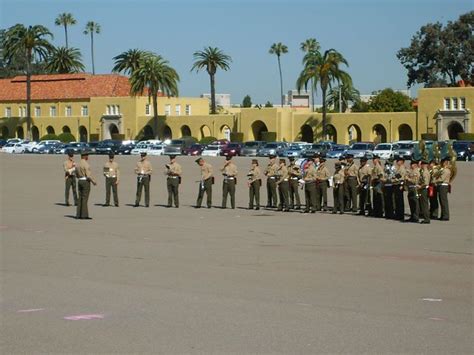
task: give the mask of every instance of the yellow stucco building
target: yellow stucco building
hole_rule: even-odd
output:
[[[189,98],[183,97],[171,98],[160,96],[158,100],[158,120],[153,119],[153,108],[147,96],[129,96],[130,88],[128,78],[118,75],[67,74],[63,75],[35,75],[32,80],[32,137],[36,140],[48,133],[71,132],[78,140],[103,139],[118,137],[125,139],[150,138],[157,136],[169,138],[177,138],[182,136],[228,138],[231,132],[242,132],[245,140],[260,140],[264,131],[276,132],[277,140],[302,141],[332,140],[343,145],[355,141],[389,141],[419,139],[423,133],[435,134],[440,140],[456,138],[459,132],[473,133],[474,129],[471,113],[474,106],[474,87],[419,89],[416,112],[360,113],[328,113],[328,136],[322,137],[322,115],[302,109],[280,108],[261,108],[235,109],[226,114],[209,115],[209,101],[205,98]],[[26,87],[25,76],[0,80],[0,134],[4,137],[25,137],[27,128],[25,99]]]

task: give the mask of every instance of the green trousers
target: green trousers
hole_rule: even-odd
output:
[[[136,201],[136,205],[139,205],[141,198],[142,191],[144,188],[145,192],[145,203],[147,207],[149,207],[150,201],[150,177],[151,176],[147,175],[142,178],[137,178],[137,184]]]
[[[253,182],[252,182],[249,187],[249,209],[253,209],[255,205],[256,208],[260,208],[260,194],[261,180],[257,180]]]
[[[437,188],[438,192],[439,202],[441,210],[441,213],[440,220],[444,220],[448,221],[450,218],[448,197],[448,193],[449,187],[444,185],[438,185]]]
[[[416,222],[420,221],[419,220],[419,201],[418,196],[417,189],[413,187],[409,187],[408,194],[408,199],[410,211],[410,220]]]
[[[289,191],[290,207],[291,208],[293,208],[300,209],[301,205],[299,193],[299,184],[298,179],[290,179]]]
[[[419,196],[420,216],[423,220],[425,222],[430,222],[430,214],[429,205],[428,190],[424,187],[420,192]]]
[[[357,178],[353,177],[348,177],[346,181],[347,181],[347,187],[348,199],[346,207],[347,211],[348,210],[352,209],[352,212],[357,212],[357,192],[358,186]]]
[[[168,207],[171,207],[173,203],[173,199],[174,201],[175,207],[179,208],[179,179],[177,176],[176,178],[172,177],[168,177],[167,180],[168,200]]]
[[[78,197],[77,196],[76,181],[76,177],[73,175],[69,175],[65,180],[65,204],[69,206],[69,191],[72,190],[73,200],[74,200],[74,204],[77,205],[77,201]]]
[[[404,213],[405,209],[404,198],[404,192],[403,185],[398,184],[394,184],[393,187],[393,191],[395,202],[395,219],[398,220],[404,220]]]
[[[384,213],[383,203],[384,197],[381,184],[380,182],[377,182],[374,186],[372,190],[372,215],[375,217],[383,217]]]
[[[289,181],[282,181],[278,184],[279,200],[278,210],[283,210],[288,211],[289,209]]]
[[[267,208],[276,207],[278,203],[277,198],[277,189],[276,178],[274,178],[268,177],[266,186],[267,188]]]
[[[344,211],[344,188],[343,184],[338,184],[340,185],[335,185],[333,189],[333,196],[334,204],[333,213],[339,212],[343,213]]]
[[[230,195],[231,205],[232,208],[235,209],[235,179],[225,179],[223,183],[222,207],[222,208],[226,208],[227,202],[227,196]]]
[[[384,201],[384,215],[386,219],[394,219],[395,216],[394,211],[394,189],[393,185],[389,184],[385,185],[384,185],[383,189]]]
[[[370,187],[368,186],[364,187],[363,183],[359,189],[359,213],[365,215],[366,210],[367,210],[369,215],[373,214],[372,213],[372,210],[370,192]]]
[[[430,211],[430,215],[431,219],[438,219],[439,213],[438,191],[438,186],[433,186],[433,194],[430,198],[429,196]]]
[[[199,184],[199,189],[198,196],[196,204],[197,207],[201,207],[202,202],[204,195],[205,192],[207,196],[207,207],[210,208],[212,207],[212,177]]]
[[[113,197],[115,206],[119,206],[118,191],[118,187],[116,183],[118,178],[106,177],[105,183],[106,185],[106,200],[105,204],[109,206],[110,202],[111,190],[113,193]]]
[[[76,218],[81,219],[89,218],[88,207],[88,200],[90,192],[90,181],[86,180],[79,180],[78,185],[78,200]]]
[[[321,211],[322,207],[327,210],[327,194],[328,182],[326,181],[319,181],[317,182],[316,183],[316,209],[317,211]]]
[[[306,205],[305,208],[305,212],[314,212],[316,207],[316,183],[314,182],[307,182],[304,187],[305,191],[305,201]]]

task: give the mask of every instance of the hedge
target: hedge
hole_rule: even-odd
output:
[[[62,133],[57,136],[57,137],[61,142],[66,143],[75,142],[76,140],[76,138],[70,133]]]
[[[182,136],[181,139],[191,140],[193,143],[197,143],[198,141],[199,140],[194,137],[190,136]]]
[[[112,137],[111,137],[113,140],[122,141],[125,139],[125,135],[123,134],[112,134]]]
[[[95,141],[99,141],[99,134],[90,134],[89,137],[89,141],[93,142]]]
[[[231,142],[235,142],[242,143],[243,142],[244,134],[241,132],[231,132],[230,135],[230,140]]]
[[[458,140],[474,141],[474,133],[458,133]]]
[[[421,134],[421,139],[424,140],[437,140],[437,135],[432,133],[424,133],[426,134]]]
[[[43,136],[40,139],[41,141],[46,140],[59,140],[59,137],[55,134],[47,134]]]
[[[217,138],[210,136],[206,137],[204,137],[200,140],[200,144],[208,144],[213,142],[217,140]]]
[[[274,142],[276,141],[277,133],[275,132],[263,132],[261,133],[262,139],[263,141],[268,142]]]

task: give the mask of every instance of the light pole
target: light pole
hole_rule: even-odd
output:
[[[342,87],[340,84],[339,89],[339,113],[343,112],[342,111]]]

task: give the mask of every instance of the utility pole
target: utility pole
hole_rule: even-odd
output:
[[[342,113],[342,87],[340,84],[339,89],[339,113]]]

